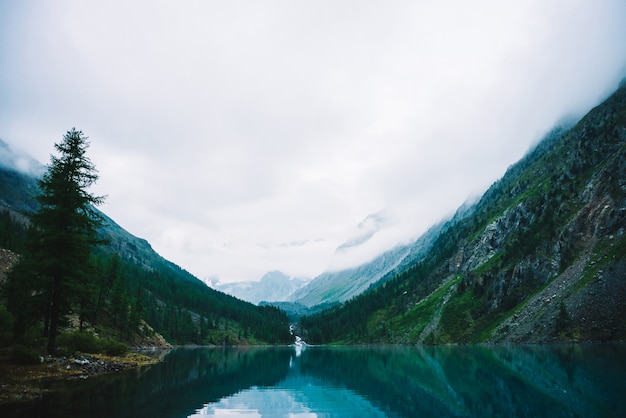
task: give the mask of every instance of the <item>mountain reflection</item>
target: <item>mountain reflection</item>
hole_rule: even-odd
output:
[[[206,415],[289,416],[534,416],[613,416],[622,414],[626,405],[626,385],[623,378],[626,367],[626,347],[622,345],[565,345],[561,346],[455,346],[433,347],[308,347],[297,355],[294,347],[254,348],[201,348],[173,350],[166,355],[162,363],[128,373],[76,382],[54,383],[55,391],[42,397],[39,403],[1,406],[1,416],[178,417]]]
[[[213,402],[253,386],[273,386],[286,376],[293,351],[285,348],[181,348],[168,352],[161,363],[125,373],[72,382],[54,382],[50,385],[53,393],[45,394],[39,403],[20,405],[6,405],[0,408],[0,416],[6,410],[15,416],[32,417],[36,416],[55,417],[183,417],[193,413],[197,407],[207,402]]]
[[[300,364],[302,374],[317,376],[326,382],[347,387],[362,395],[390,416],[585,416],[612,416],[626,407],[626,385],[623,378],[626,367],[626,351],[624,346],[459,346],[363,348],[359,349],[331,348],[307,351]]]

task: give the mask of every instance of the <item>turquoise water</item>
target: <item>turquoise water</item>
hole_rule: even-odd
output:
[[[337,417],[498,416],[561,417],[626,416],[626,345],[391,347],[325,347],[221,348],[180,348],[165,354],[162,363],[126,373],[70,382],[55,382],[48,385],[55,390],[35,403],[0,406],[0,416],[57,417],[187,417],[222,416],[269,417]]]

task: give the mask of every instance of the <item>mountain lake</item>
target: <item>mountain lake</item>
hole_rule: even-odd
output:
[[[626,416],[626,344],[586,344],[582,345],[478,345],[471,346],[293,347],[270,347],[180,348],[156,354],[163,358],[158,364],[120,373],[70,381],[42,382],[47,389],[37,402],[0,405],[0,417],[200,417],[204,416],[287,417],[371,417],[465,416],[594,417]]]

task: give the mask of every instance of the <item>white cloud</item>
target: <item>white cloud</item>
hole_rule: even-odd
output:
[[[626,5],[619,0],[585,1],[502,1],[378,2],[163,2],[143,1],[98,3],[68,0],[0,5],[0,57],[4,69],[0,82],[0,136],[45,162],[64,132],[74,125],[92,138],[91,157],[101,174],[96,193],[110,195],[103,210],[131,232],[149,240],[157,251],[200,277],[219,276],[223,281],[260,278],[266,271],[277,270],[296,276],[312,276],[329,267],[359,262],[396,243],[415,236],[495,180],[562,116],[585,111],[606,95],[626,72]],[[359,221],[382,210],[390,219],[358,250],[337,259],[335,248],[355,237]]]

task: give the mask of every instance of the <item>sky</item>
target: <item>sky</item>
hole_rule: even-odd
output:
[[[87,153],[101,175],[91,193],[109,196],[100,208],[133,235],[147,239],[158,253],[201,278],[225,281],[258,280],[268,271],[277,270],[294,277],[306,277],[363,263],[399,243],[409,242],[466,201],[480,195],[552,127],[567,118],[580,117],[613,91],[626,73],[626,3],[622,0],[526,0],[507,2],[496,0],[384,1],[162,1],[0,0],[0,137],[12,147],[47,165],[55,145],[72,126],[83,131],[92,141]]]

